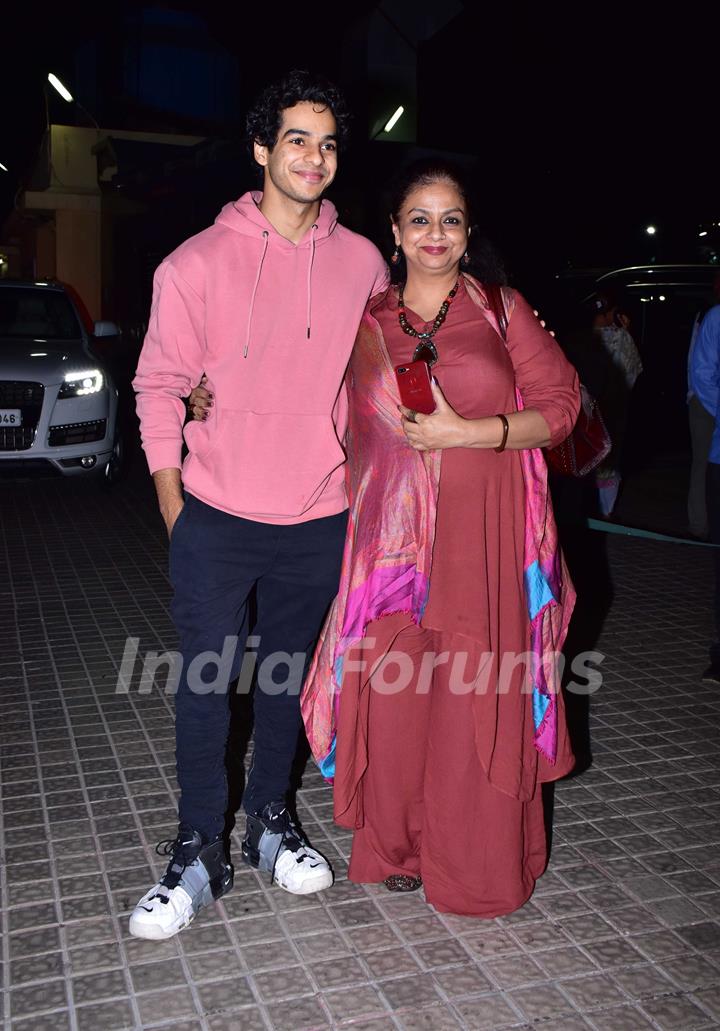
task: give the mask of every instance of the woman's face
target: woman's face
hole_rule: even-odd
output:
[[[455,185],[443,180],[430,185],[418,187],[408,195],[396,219],[391,222],[396,245],[402,249],[409,267],[429,273],[444,274],[458,269],[459,263],[467,248],[469,231],[465,201]]]

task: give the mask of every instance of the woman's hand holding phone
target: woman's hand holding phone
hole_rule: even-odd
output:
[[[402,417],[402,426],[409,443],[416,451],[426,451],[467,446],[465,441],[467,421],[455,411],[445,398],[443,393],[436,380],[431,380],[430,387],[434,408],[431,414],[424,414],[415,409],[411,409],[403,405],[399,406]]]

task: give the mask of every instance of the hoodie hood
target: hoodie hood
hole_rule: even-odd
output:
[[[322,200],[317,219],[296,245],[278,233],[259,208],[263,195],[261,191],[246,192],[239,200],[224,205],[215,222],[241,234],[260,240],[261,244],[249,308],[243,353],[243,357],[247,358],[250,344],[255,303],[268,248],[272,246],[280,251],[292,252],[308,248],[306,294],[306,339],[311,339],[312,311],[312,277],[316,246],[329,238],[337,224],[338,219],[336,207],[328,200]]]
[[[219,224],[245,235],[261,239],[264,232],[267,232],[271,245],[290,250],[310,246],[312,230],[309,230],[297,245],[280,235],[260,210],[259,206],[263,195],[261,191],[246,192],[239,200],[225,204],[215,221]],[[338,219],[338,214],[334,205],[329,200],[322,200],[315,224],[315,239],[318,243],[331,235],[335,229]]]

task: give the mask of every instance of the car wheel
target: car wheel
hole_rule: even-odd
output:
[[[104,473],[104,482],[106,486],[112,486],[121,480],[125,473],[126,469],[126,452],[123,437],[119,428],[116,432],[113,448],[110,459],[105,468]]]

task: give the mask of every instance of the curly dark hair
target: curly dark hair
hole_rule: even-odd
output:
[[[281,81],[271,84],[261,93],[248,113],[246,121],[246,136],[251,155],[254,142],[271,150],[276,144],[281,124],[283,111],[299,103],[309,101],[330,110],[336,121],[338,147],[347,141],[350,117],[344,97],[338,88],[323,77],[315,75],[306,70],[293,70]]]
[[[440,182],[449,183],[457,189],[465,204],[469,225],[472,231],[468,241],[468,263],[462,265],[462,270],[468,272],[484,283],[506,285],[508,280],[504,263],[495,247],[477,226],[475,217],[477,208],[473,192],[464,173],[460,167],[441,158],[425,158],[415,161],[403,169],[392,184],[389,200],[391,217],[396,221],[409,195],[417,188]],[[404,257],[401,252],[397,264],[391,264],[391,276],[394,282],[404,282],[407,274]]]

